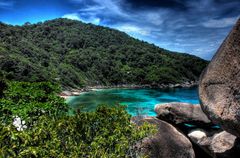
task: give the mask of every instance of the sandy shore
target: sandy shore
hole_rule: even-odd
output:
[[[165,84],[151,85],[133,85],[125,84],[120,85],[104,86],[100,85],[96,86],[90,86],[83,88],[75,89],[65,90],[60,93],[59,96],[65,99],[67,99],[72,96],[77,96],[83,93],[91,91],[96,91],[102,89],[122,88],[158,88],[162,89],[171,88],[188,88],[193,87],[198,85],[198,82],[190,81],[191,82],[186,82],[179,84]]]

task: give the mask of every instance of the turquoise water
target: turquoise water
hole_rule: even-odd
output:
[[[91,111],[95,110],[97,106],[102,104],[112,106],[118,104],[127,106],[127,110],[130,115],[135,116],[139,114],[143,115],[156,116],[156,113],[154,112],[154,108],[156,104],[166,103],[173,102],[185,102],[189,103],[198,104],[199,102],[198,97],[197,88],[177,88],[173,89],[164,90],[158,89],[105,89],[87,92],[79,95],[80,96],[75,96],[68,98],[67,103],[74,109],[81,109],[81,111]]]

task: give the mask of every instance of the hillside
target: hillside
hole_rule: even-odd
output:
[[[149,84],[153,85],[161,83],[180,83],[186,81],[198,80],[199,75],[208,62],[204,60],[194,56],[186,54],[171,52],[139,40],[133,38],[122,32],[113,29],[87,24],[77,21],[65,19],[54,19],[56,20],[47,21],[43,23],[33,24],[28,24],[21,26],[13,26],[1,23],[0,24],[0,73],[10,80],[27,81],[33,82],[38,81],[49,81],[53,82],[58,81],[65,87],[76,87],[90,85],[106,85],[129,84]]]

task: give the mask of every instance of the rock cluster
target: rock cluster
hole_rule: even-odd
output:
[[[154,88],[164,88],[162,89],[167,88],[188,88],[193,87],[198,85],[198,82],[196,81],[186,81],[186,82],[174,84],[160,84],[152,85],[149,87]]]
[[[207,153],[212,157],[225,158],[238,158],[240,153],[240,149],[239,144],[240,146],[240,142],[237,138],[237,137],[225,131],[220,132],[215,134],[212,136],[207,136],[206,132],[197,130],[196,130],[189,133],[188,136],[192,142],[196,144],[200,147]]]
[[[133,118],[131,121],[139,125],[146,122],[156,125],[158,130],[157,134],[144,139],[136,145],[144,155],[154,158],[190,158],[194,157],[201,158],[237,158],[240,154],[240,73],[240,18],[233,29],[225,40],[208,66],[202,73],[199,84],[199,95],[201,104],[196,105],[185,103],[174,103],[160,104],[156,105],[155,110],[157,117],[144,117]]]
[[[235,136],[223,130],[219,127],[213,124],[207,117],[203,112],[199,104],[179,103],[169,103],[165,104],[160,104],[156,105],[155,110],[157,117],[133,117],[132,120],[133,123],[140,125],[144,122],[156,125],[158,130],[157,134],[146,138],[137,144],[137,146],[143,154],[147,155],[152,158],[162,158],[166,157],[173,158],[194,157],[217,158],[237,158],[240,153],[240,143],[239,139]],[[185,124],[190,124],[194,126],[188,126]]]

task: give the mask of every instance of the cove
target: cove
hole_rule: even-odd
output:
[[[161,89],[144,89],[146,88],[140,89],[100,89],[82,93],[78,96],[72,96],[66,101],[69,106],[74,110],[79,109],[86,112],[95,110],[98,105],[103,105],[114,106],[118,104],[122,105],[126,105],[127,112],[133,116],[140,115],[156,116],[156,113],[154,111],[154,106],[157,104],[173,102],[183,102],[195,104],[199,104],[198,94],[197,87],[187,88]]]

